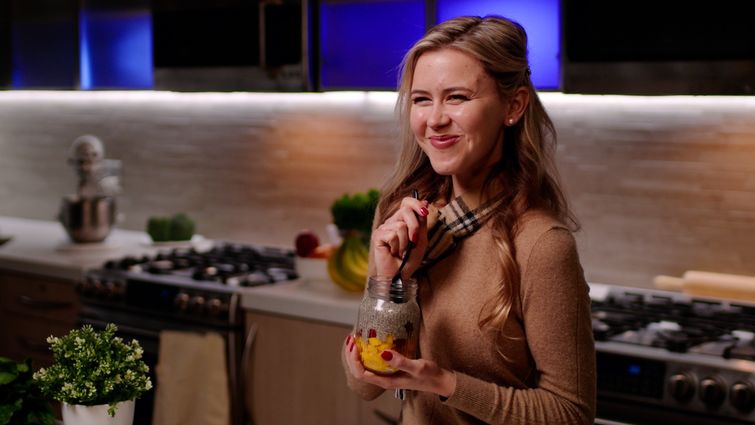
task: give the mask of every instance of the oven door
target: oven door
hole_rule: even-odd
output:
[[[242,328],[230,326],[222,328],[211,326],[206,326],[193,322],[166,319],[166,318],[135,314],[134,312],[115,310],[111,307],[95,306],[83,304],[79,318],[79,325],[90,324],[96,329],[102,330],[110,323],[114,323],[118,328],[117,334],[126,341],[137,339],[144,350],[143,359],[149,368],[149,374],[153,384],[153,388],[141,396],[136,402],[134,424],[151,424],[155,393],[155,389],[158,384],[155,373],[159,352],[160,334],[161,330],[169,330],[201,333],[206,332],[215,332],[223,336],[225,342],[228,371],[229,392],[231,400],[231,417],[234,425],[244,425],[243,395],[243,379],[238,379],[242,353]]]

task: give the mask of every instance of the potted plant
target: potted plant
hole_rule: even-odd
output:
[[[32,377],[31,361],[27,359],[23,362],[19,363],[8,358],[0,357],[0,425],[53,425],[54,419],[51,407],[47,400],[43,397],[38,386]]]
[[[104,424],[130,425],[133,421],[134,400],[152,387],[147,366],[142,359],[143,350],[136,339],[128,343],[116,335],[117,327],[113,324],[108,324],[102,332],[95,331],[91,325],[85,325],[79,329],[72,330],[67,336],[59,337],[50,336],[47,340],[53,352],[54,360],[52,366],[38,370],[33,377],[47,397],[61,402],[64,425]]]

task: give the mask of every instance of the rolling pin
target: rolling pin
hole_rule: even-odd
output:
[[[659,275],[654,278],[654,283],[657,289],[680,291],[691,296],[707,297],[725,299],[741,300],[751,302],[755,302],[755,277],[743,275],[726,274],[691,270],[684,273],[682,277],[678,277]]]

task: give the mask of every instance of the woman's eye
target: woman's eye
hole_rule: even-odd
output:
[[[458,103],[463,102],[469,100],[468,96],[461,94],[451,94],[448,99],[453,103]]]
[[[427,97],[420,96],[412,98],[412,103],[415,104],[420,104],[427,103],[431,100]]]

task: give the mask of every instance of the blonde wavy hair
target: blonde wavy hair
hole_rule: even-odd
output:
[[[452,194],[451,177],[437,174],[432,168],[429,160],[416,141],[409,122],[411,103],[410,94],[415,67],[420,56],[427,52],[447,48],[455,49],[476,58],[487,72],[496,82],[500,96],[507,102],[518,87],[525,87],[529,93],[529,102],[525,112],[515,125],[506,127],[500,146],[502,153],[501,159],[486,177],[482,195],[489,197],[495,195],[492,191],[503,188],[504,204],[509,206],[496,214],[491,221],[503,276],[496,297],[490,300],[480,313],[478,324],[481,330],[495,331],[500,345],[507,336],[502,331],[518,293],[520,275],[513,242],[520,219],[527,211],[534,209],[543,210],[576,230],[579,226],[568,208],[566,199],[560,187],[553,157],[556,141],[556,133],[552,122],[539,99],[531,80],[527,52],[527,36],[523,27],[512,20],[498,16],[475,17],[467,16],[452,19],[435,26],[407,52],[402,63],[396,111],[399,120],[401,148],[399,159],[392,175],[382,188],[376,223],[379,223],[396,211],[402,198],[410,195],[411,188],[417,188],[424,199],[449,201]]]

